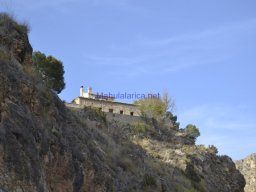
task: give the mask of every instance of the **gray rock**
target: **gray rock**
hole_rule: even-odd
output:
[[[241,170],[240,171],[244,176],[246,181],[245,192],[256,192],[256,154],[252,154],[246,157],[246,158],[235,162],[236,164],[237,169]]]

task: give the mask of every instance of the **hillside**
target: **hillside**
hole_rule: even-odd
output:
[[[79,111],[67,108],[54,92],[46,88],[43,82],[39,79],[32,61],[32,48],[28,40],[27,27],[19,24],[7,15],[1,14],[0,19],[0,191],[9,192],[31,192],[35,191],[42,192],[72,192],[137,191],[150,191],[191,192],[195,191],[220,192],[242,192],[245,184],[244,178],[236,168],[234,163],[228,156],[217,156],[213,149],[194,145],[194,141],[168,117],[161,121],[156,121],[152,119],[141,119],[140,123],[134,124],[124,123],[114,120],[108,120],[104,114],[92,109],[86,109]]]
[[[237,169],[239,169],[244,176],[246,181],[245,192],[256,192],[256,154],[252,154],[246,157],[246,158],[235,162],[236,164]]]

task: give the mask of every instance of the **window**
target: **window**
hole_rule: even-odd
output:
[[[120,114],[123,114],[123,110],[120,110]]]
[[[109,112],[112,113],[113,113],[113,109],[109,109]]]
[[[135,114],[132,112],[130,112],[130,115],[133,116]]]

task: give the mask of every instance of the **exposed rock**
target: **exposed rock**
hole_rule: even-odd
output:
[[[0,44],[2,49],[4,46],[7,51],[8,49],[8,54],[12,54],[8,56],[12,56],[21,64],[33,65],[32,64],[32,60],[31,56],[33,50],[29,42],[27,34],[28,27],[24,25],[20,25],[13,20],[9,15],[5,14],[1,14],[0,17],[1,21],[0,26]]]
[[[234,162],[236,163],[237,170],[238,168],[240,171],[244,176],[246,181],[245,192],[256,192],[256,154],[252,154],[250,155],[244,159]]]
[[[241,190],[240,186],[244,186],[245,182],[244,178],[241,174],[236,168],[234,162],[227,156],[223,156],[217,157],[216,155],[210,154],[206,154],[203,159],[197,157],[192,159],[191,163],[187,168],[187,172],[191,177],[192,181],[194,179],[200,179],[200,181],[203,177],[203,180],[209,188],[208,187],[208,191],[230,191],[237,192],[241,191]],[[197,175],[201,176],[197,178],[196,175]]]

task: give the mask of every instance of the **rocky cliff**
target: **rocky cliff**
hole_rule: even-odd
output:
[[[93,109],[75,110],[68,109],[53,91],[49,90],[39,78],[32,62],[32,49],[28,40],[26,26],[20,25],[7,15],[0,14],[0,191],[7,192],[72,192],[143,191],[157,191],[190,192],[194,191],[221,192],[242,192],[245,184],[244,179],[230,158],[226,156],[217,156],[214,150],[201,146],[196,146],[192,140],[180,129],[173,125],[172,121],[167,118],[163,121],[159,122],[152,119],[146,119],[137,124],[122,123],[121,121],[108,121],[104,114]]]
[[[236,166],[244,176],[246,181],[245,192],[256,192],[256,154],[252,154],[242,160],[236,161]]]

